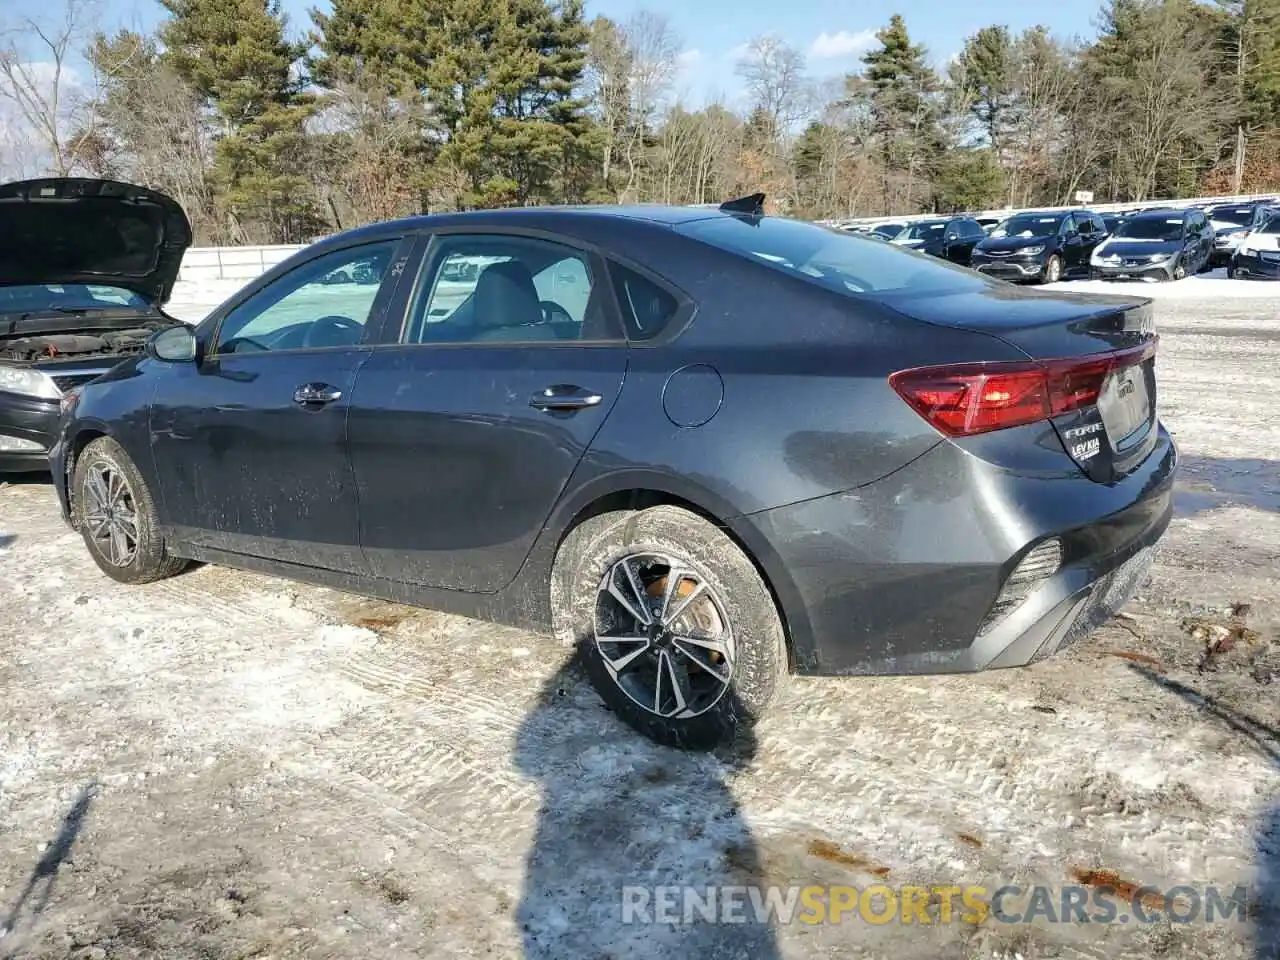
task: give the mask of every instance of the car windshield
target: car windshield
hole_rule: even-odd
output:
[[[1109,232],[1114,231],[1119,224],[1123,222],[1123,217],[1116,215],[1104,216],[1103,221],[1104,226]]]
[[[1251,220],[1254,212],[1252,207],[1215,207],[1208,211],[1209,218],[1220,223],[1240,226],[1247,225]]]
[[[1265,234],[1280,234],[1280,214],[1272,214],[1255,232]]]
[[[980,275],[915,252],[864,237],[795,220],[767,217],[755,222],[735,217],[720,217],[689,222],[676,227],[679,232],[722,249],[757,259],[782,272],[805,278],[845,294],[885,294],[899,292],[915,294],[945,294],[986,289],[995,283]]]
[[[893,223],[889,224],[883,224],[873,228],[872,232],[884,237],[891,238],[895,237],[904,230],[905,225],[900,223]]]
[[[942,235],[946,227],[946,221],[932,221],[913,224],[904,228],[894,239],[901,240],[924,240],[936,238]]]
[[[1183,222],[1181,218],[1144,217],[1127,220],[1118,225],[1114,233],[1114,237],[1149,240],[1170,241],[1181,239],[1183,231]]]
[[[71,284],[4,285],[0,289],[0,312],[28,312],[44,310],[81,310],[110,309],[123,307],[145,310],[151,306],[145,298],[129,290],[105,285]]]
[[[1011,217],[999,224],[990,234],[994,238],[1013,237],[1051,236],[1056,234],[1064,218],[1060,215],[1025,214]]]

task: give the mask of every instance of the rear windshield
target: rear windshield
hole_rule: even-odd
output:
[[[1001,223],[990,233],[994,238],[1014,237],[1052,236],[1056,234],[1064,219],[1064,215],[1042,214],[1015,215]]]
[[[1213,207],[1208,212],[1210,219],[1223,223],[1227,223],[1235,225],[1246,225],[1251,221],[1253,214],[1253,207]]]
[[[906,226],[900,223],[892,223],[890,224],[883,224],[873,228],[872,232],[885,237],[890,238],[896,237]]]
[[[54,309],[73,310],[110,309],[124,307],[146,310],[149,305],[146,299],[128,290],[112,286],[88,284],[39,284],[27,285],[0,286],[0,312],[25,312]]]
[[[1114,233],[1115,237],[1151,240],[1179,240],[1183,235],[1183,220],[1179,217],[1163,218],[1159,216],[1149,218],[1138,218],[1125,221],[1118,225]]]
[[[754,222],[734,217],[719,217],[680,224],[676,229],[681,233],[733,253],[750,257],[781,271],[813,281],[841,293],[862,294],[914,293],[943,294],[986,289],[995,283],[976,273],[948,264],[941,260],[868,238],[799,221],[777,218],[764,218]]]
[[[1258,228],[1256,232],[1264,234],[1280,234],[1280,215],[1272,215]]]

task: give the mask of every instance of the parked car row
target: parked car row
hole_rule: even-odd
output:
[[[137,585],[176,574],[193,561],[216,562],[548,632],[577,647],[590,680],[615,715],[661,743],[701,747],[729,739],[772,703],[788,672],[841,675],[968,671],[1032,663],[1083,637],[1128,599],[1171,517],[1177,450],[1158,418],[1152,302],[1142,297],[1031,293],[907,248],[766,214],[760,193],[711,208],[637,207],[524,208],[408,218],[350,230],[304,249],[244,287],[193,329],[162,312],[192,231],[179,205],[152,190],[99,181],[53,180],[0,187],[0,344],[0,437],[22,439],[26,466],[48,466],[63,515],[107,577]],[[965,251],[982,230],[974,221],[917,229],[920,248]],[[1084,255],[1062,230],[1076,215],[1014,233],[1050,236],[1077,270]]]
[[[904,246],[1014,282],[1053,282],[1069,278],[1175,280],[1226,264],[1229,277],[1271,277],[1275,271],[1265,228],[1280,210],[1280,201],[1269,198],[1235,203],[1207,203],[1190,206],[1158,204],[1117,213],[1098,214],[1088,209],[1021,211],[1004,218],[962,215],[910,219],[867,226],[854,224],[842,228]],[[1238,254],[1246,237],[1258,238],[1240,264]]]

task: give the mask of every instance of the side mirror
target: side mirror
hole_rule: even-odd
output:
[[[159,331],[148,340],[146,346],[147,354],[157,360],[170,363],[193,362],[197,359],[197,343],[194,331],[188,326],[183,324]]]

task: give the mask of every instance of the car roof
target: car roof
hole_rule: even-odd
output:
[[[384,221],[350,229],[327,238],[320,243],[348,242],[354,239],[372,239],[406,230],[473,225],[478,226],[536,228],[555,221],[563,222],[563,218],[619,219],[649,223],[667,227],[696,221],[735,216],[716,207],[668,206],[656,203],[624,206],[598,205],[547,205],[505,208],[423,215]]]

